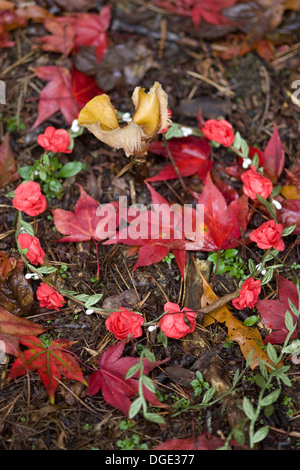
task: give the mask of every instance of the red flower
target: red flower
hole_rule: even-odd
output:
[[[60,293],[54,288],[45,283],[41,283],[37,290],[36,295],[37,293],[37,298],[40,302],[40,306],[43,307],[50,309],[59,310],[59,308],[63,306],[66,302]]]
[[[17,239],[21,249],[24,250],[24,249],[28,249],[26,256],[33,265],[37,265],[38,263],[43,264],[43,258],[45,255],[45,253],[40,244],[40,242],[38,238],[30,235],[26,233],[18,235]]]
[[[257,194],[266,199],[269,197],[272,192],[273,188],[272,182],[269,179],[258,173],[255,167],[251,165],[251,169],[245,172],[241,175],[241,179],[244,183],[243,190],[246,195],[251,199],[255,200]]]
[[[32,181],[28,181],[19,185],[14,192],[14,198],[12,202],[14,206],[17,210],[22,211],[31,216],[35,216],[41,214],[46,210],[47,204],[46,197],[41,193],[41,189],[39,184]]]
[[[144,321],[143,317],[139,314],[133,312],[121,307],[120,311],[112,312],[105,322],[107,328],[117,339],[122,340],[139,337],[143,334],[141,327],[143,325]]]
[[[163,316],[159,322],[159,328],[165,333],[167,337],[178,339],[183,337],[187,334],[192,332],[195,330],[197,314],[190,309],[184,308],[181,310],[179,305],[171,302],[167,302],[164,306],[164,310],[169,312]]]
[[[230,147],[233,143],[235,138],[234,133],[232,129],[232,125],[227,121],[223,119],[219,121],[212,119],[206,121],[204,127],[201,129],[203,133],[208,139],[221,144],[226,147]]]
[[[257,229],[252,231],[250,235],[250,240],[257,243],[258,248],[266,249],[273,248],[280,251],[284,251],[285,247],[284,243],[281,237],[283,232],[283,225],[277,224],[273,219],[264,223]]]
[[[45,148],[45,150],[55,152],[53,153],[60,152],[67,153],[71,153],[72,150],[69,148],[71,141],[69,133],[64,129],[56,129],[52,126],[48,126],[45,131],[44,134],[40,134],[37,139],[38,144]]]
[[[252,276],[243,282],[240,292],[239,297],[233,300],[232,303],[236,309],[241,310],[245,308],[253,308],[258,300],[258,297],[261,291],[261,281],[259,280],[255,281]]]

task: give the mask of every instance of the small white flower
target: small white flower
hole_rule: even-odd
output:
[[[39,171],[36,170],[34,173],[35,176],[39,175]]]
[[[260,262],[257,266],[256,264],[256,268],[259,272],[261,269],[262,265]]]
[[[74,119],[71,126],[71,131],[75,133],[79,131],[80,127],[79,128],[78,120],[76,119]]]
[[[250,158],[246,158],[244,159],[243,160],[242,167],[245,169],[249,168],[250,164],[251,166],[252,160]]]
[[[151,332],[155,331],[158,327],[157,325],[152,325],[148,327],[148,331]]]
[[[93,309],[87,309],[85,313],[88,315],[90,315],[95,312],[94,311]]]
[[[193,130],[191,128],[187,127],[181,127],[181,131],[182,131],[184,137],[186,137],[193,134]]]
[[[276,209],[278,210],[282,209],[282,207],[281,203],[276,200],[272,200],[272,202]]]
[[[123,114],[122,119],[124,122],[128,122],[132,121],[132,120],[131,116],[129,112],[127,112]]]
[[[32,278],[36,280],[40,279],[39,278],[38,274],[34,273],[27,273],[26,275],[25,273],[25,277],[26,279],[30,279]]]
[[[265,270],[267,269],[263,269],[261,272],[261,275],[265,275],[267,271]]]

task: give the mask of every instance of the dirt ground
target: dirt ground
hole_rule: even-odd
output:
[[[111,2],[112,19],[108,34],[110,47],[122,44],[132,51],[142,44],[151,54],[149,69],[143,62],[139,71],[142,86],[148,89],[157,79],[168,94],[173,121],[195,127],[200,106],[204,119],[225,117],[252,144],[263,148],[271,135],[272,123],[276,122],[287,152],[287,167],[298,160],[300,153],[299,128],[300,107],[293,104],[288,94],[293,81],[300,78],[299,34],[300,12],[286,12],[279,27],[268,36],[274,45],[274,53],[269,63],[262,59],[254,49],[243,56],[224,60],[217,54],[213,46],[223,40],[195,29],[189,18],[163,14],[160,9],[141,1]],[[229,398],[203,410],[185,410],[183,401],[178,415],[172,415],[172,409],[164,411],[165,425],[158,425],[137,417],[133,426],[125,425],[126,416],[106,403],[100,393],[92,397],[86,396],[85,387],[67,380],[59,385],[54,406],[50,404],[47,392],[36,373],[27,374],[6,384],[6,378],[14,358],[9,357],[6,364],[0,366],[1,378],[0,401],[0,449],[5,450],[107,450],[153,448],[166,440],[196,436],[206,431],[225,438],[241,416],[238,405],[245,395],[255,403],[258,394],[253,371],[247,371],[242,384]],[[75,183],[81,183],[92,197],[104,203],[124,195],[146,204],[151,203],[148,188],[135,184],[131,169],[121,176],[117,176],[128,162],[122,151],[112,150],[85,131],[76,141],[71,158],[85,163],[87,169],[64,183],[62,200],[50,199],[47,216],[37,218],[38,232],[48,259],[58,266],[67,265],[66,272],[52,280],[56,286],[86,294],[103,293],[102,301],[116,301],[116,296],[122,294],[122,306],[129,307],[146,298],[143,308],[150,320],[159,315],[166,300],[178,303],[188,291],[189,285],[180,280],[179,269],[174,261],[132,270],[138,255],[127,257],[128,247],[124,245],[103,246],[99,243],[100,282],[90,282],[98,269],[94,241],[79,243],[52,243],[59,237],[50,215],[53,208],[72,210],[79,196],[79,190]],[[37,117],[38,92],[44,84],[31,71],[36,66],[57,63],[57,54],[36,49],[31,53],[32,37],[46,33],[42,24],[34,23],[11,32],[18,46],[1,50],[2,63],[0,77],[7,82],[7,104],[2,107],[1,133],[3,137],[12,117],[17,115],[17,125],[10,132],[10,142],[18,167],[32,164],[40,155],[40,149],[36,142],[37,135],[48,125],[66,128],[66,123],[59,112],[33,131],[29,129]],[[190,340],[169,340],[166,350],[160,347],[155,352],[157,360],[171,357],[167,367],[156,368],[151,374],[165,403],[173,405],[182,399],[196,403],[190,384],[200,360],[204,377],[209,364],[213,363],[221,386],[231,381],[236,370],[245,368],[245,361],[237,343],[226,343],[227,332],[223,325],[216,323],[205,329],[199,325]],[[72,349],[82,363],[87,378],[90,371],[83,365],[96,368],[99,355],[116,342],[108,331],[100,314],[87,315],[82,307],[71,301],[58,312],[40,308],[37,301],[27,318],[51,329],[47,333],[51,339],[60,335],[76,342]],[[289,374],[294,386],[284,388],[271,416],[261,416],[260,424],[270,426],[270,433],[257,447],[261,450],[298,450],[300,434],[300,398],[299,366],[292,364]],[[0,250],[14,257],[18,257],[14,233],[15,213],[6,194],[16,188],[15,182],[0,189]],[[116,108],[123,112],[131,110],[130,97],[135,84],[124,76],[108,93]],[[187,199],[179,179],[156,183],[152,186],[166,199]],[[225,275],[214,278],[214,292],[221,297],[237,288],[237,280]],[[166,161],[161,156],[149,155],[150,174],[156,174]],[[120,64],[109,64],[101,72],[101,83],[111,79]],[[126,355],[135,355],[139,344],[146,345],[148,337],[126,345]],[[214,158],[223,166],[233,158],[223,150],[214,153]],[[186,178],[187,185],[196,192],[203,184],[197,176]],[[287,263],[299,262],[299,244],[288,253]],[[200,261],[206,260],[207,253],[191,253],[188,260],[189,269],[193,268],[193,256]],[[258,212],[252,219],[250,227],[255,228],[262,222],[261,216]],[[274,286],[264,286],[264,296],[268,298]],[[73,58],[64,58],[64,65],[70,68]],[[54,4],[40,1],[35,3],[53,8]],[[281,42],[287,44],[286,52],[282,54]],[[265,336],[266,332],[260,323],[260,333]],[[35,290],[39,282],[30,280]],[[57,15],[64,12],[56,6]],[[64,154],[63,158],[67,163],[69,156]],[[193,292],[196,298],[202,292]]]

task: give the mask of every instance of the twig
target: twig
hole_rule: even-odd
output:
[[[218,309],[224,306],[229,302],[238,297],[240,292],[240,287],[233,292],[225,295],[220,298],[213,303],[205,307],[204,307],[197,311],[198,314],[209,314]]]
[[[163,140],[166,147],[167,154],[173,165],[175,171],[183,189],[188,193],[189,192],[187,187],[182,177],[176,164],[172,154],[169,148],[167,140],[164,135],[163,137]]]

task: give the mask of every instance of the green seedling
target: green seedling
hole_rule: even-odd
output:
[[[229,249],[227,250],[221,250],[221,253],[214,252],[209,255],[207,259],[213,263],[214,267],[215,274],[220,275],[224,274],[228,272],[230,276],[238,279],[242,279],[246,278],[245,273],[247,266],[243,261],[238,255],[238,249]]]

